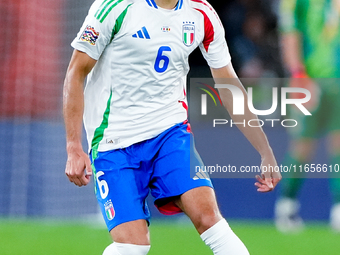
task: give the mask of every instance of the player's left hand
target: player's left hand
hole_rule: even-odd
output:
[[[254,185],[258,188],[257,191],[263,193],[269,192],[273,190],[282,178],[280,171],[274,156],[272,153],[267,153],[269,154],[262,157],[262,161],[261,168],[262,172],[261,176],[257,175],[256,177],[257,181]]]

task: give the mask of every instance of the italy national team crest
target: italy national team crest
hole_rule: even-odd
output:
[[[115,216],[115,211],[111,200],[108,201],[104,204],[105,210],[106,215],[108,220],[111,221]]]
[[[193,22],[184,22],[183,29],[183,41],[185,45],[189,47],[189,46],[193,45],[195,38],[195,26]]]

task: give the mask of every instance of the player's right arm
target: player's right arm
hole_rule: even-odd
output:
[[[284,63],[289,72],[293,75],[300,72],[304,72],[305,68],[303,63],[301,38],[301,34],[299,30],[298,4],[298,0],[282,0],[280,6],[280,26],[282,49],[282,55]]]
[[[89,157],[83,150],[81,141],[82,133],[82,120],[84,108],[84,95],[83,91],[85,78],[97,62],[86,54],[78,50],[74,50],[66,75],[64,83],[63,98],[63,110],[66,133],[66,141],[67,155],[68,155],[65,172],[71,182],[80,187],[88,184],[92,173],[91,163]]]

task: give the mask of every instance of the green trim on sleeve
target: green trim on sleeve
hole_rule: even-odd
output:
[[[111,1],[109,0],[104,0],[95,14],[95,16],[96,18],[98,14],[99,15],[100,12],[103,11],[103,7],[105,7],[108,1]]]
[[[100,23],[104,23],[103,22],[112,10],[120,3],[124,1],[125,0],[105,0],[101,5],[95,14],[96,19],[100,21]]]
[[[117,34],[120,30],[125,17],[127,13],[128,9],[132,4],[131,4],[126,7],[126,8],[120,15],[116,20],[114,28],[112,32],[112,34],[110,42],[113,40],[115,34]]]

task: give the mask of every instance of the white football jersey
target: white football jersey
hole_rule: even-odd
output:
[[[84,123],[90,148],[103,151],[127,147],[135,143],[152,138],[174,125],[183,122],[187,119],[186,76],[189,70],[188,57],[193,50],[199,46],[204,57],[211,68],[220,68],[226,66],[230,61],[230,56],[225,39],[223,27],[214,9],[204,0],[179,0],[177,6],[172,10],[163,9],[157,6],[154,0],[96,0],[91,7],[83,25],[78,35],[71,44],[74,48],[87,54],[98,62],[88,76],[85,91]]]

